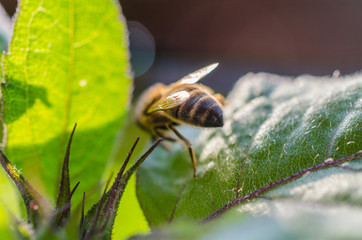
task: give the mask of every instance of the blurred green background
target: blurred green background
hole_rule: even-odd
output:
[[[360,64],[362,60],[362,31],[362,15],[360,11],[362,7],[362,2],[353,0],[340,1],[336,0],[297,1],[279,0],[274,1],[262,0],[223,1],[211,0],[192,1],[188,0],[175,2],[160,0],[147,1],[143,0],[119,0],[129,26],[133,69],[135,70],[136,82],[135,94],[138,95],[141,91],[154,82],[161,82],[170,83],[202,66],[206,65],[212,62],[220,62],[220,65],[207,80],[209,85],[225,95],[232,87],[238,78],[248,72],[267,72],[294,76],[302,74],[325,75],[331,75],[335,70],[339,70],[342,74],[352,73],[360,70]],[[16,6],[16,0],[0,0],[10,17],[14,14]]]

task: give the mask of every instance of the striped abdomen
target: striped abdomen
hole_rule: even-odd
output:
[[[166,112],[174,118],[186,123],[189,124],[201,127],[219,127],[223,126],[223,116],[221,108],[221,104],[209,93],[202,90],[203,89],[195,88],[190,90],[189,88],[190,98],[180,105],[172,109],[170,109]]]

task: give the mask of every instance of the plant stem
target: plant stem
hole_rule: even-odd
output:
[[[360,151],[355,154],[344,157],[336,160],[330,161],[325,161],[319,164],[303,170],[299,172],[289,176],[283,179],[273,182],[268,185],[258,189],[242,197],[238,198],[227,204],[204,219],[200,222],[207,222],[214,219],[218,217],[224,213],[231,208],[246,201],[259,196],[261,194],[285,183],[300,177],[310,172],[325,168],[332,167],[347,161],[350,161],[359,157],[362,156],[362,151]]]

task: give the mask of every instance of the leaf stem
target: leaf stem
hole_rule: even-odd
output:
[[[324,161],[319,164],[303,170],[299,172],[289,176],[283,179],[273,182],[268,185],[258,189],[242,197],[238,198],[227,204],[207,217],[200,222],[207,222],[214,219],[218,217],[224,213],[231,208],[246,201],[259,196],[261,194],[285,183],[300,177],[310,172],[325,168],[332,167],[347,161],[350,161],[359,157],[362,156],[362,151],[360,151],[355,154],[344,157],[336,160],[330,161]]]

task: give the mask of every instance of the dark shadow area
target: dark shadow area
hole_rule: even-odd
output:
[[[143,75],[136,78],[136,95],[151,82],[161,82],[170,83],[199,68],[214,62],[220,62],[219,67],[202,82],[220,92],[226,94],[232,87],[237,79],[248,72],[269,72],[284,75],[296,76],[301,74],[330,75],[337,69],[343,74],[353,73],[361,69],[362,55],[362,31],[362,15],[360,11],[362,7],[362,2],[351,0],[341,2],[336,0],[300,1],[279,0],[275,1],[262,0],[252,1],[221,1],[213,0],[197,2],[190,0],[176,2],[160,0],[149,1],[141,0],[120,0],[127,21],[135,21],[143,25],[154,38],[155,46],[155,59],[151,68]]]
[[[271,1],[266,0],[246,1],[219,1],[215,0],[201,1],[184,0],[186,1],[144,0],[120,0],[123,12],[129,24],[130,38],[131,60],[136,78],[135,85],[135,97],[148,86],[155,82],[171,83],[193,71],[214,62],[220,62],[220,66],[202,82],[221,93],[227,94],[238,78],[249,72],[269,72],[284,75],[296,76],[301,74],[330,75],[337,69],[343,74],[349,74],[360,70],[362,59],[362,15],[360,11],[362,7],[362,2],[353,0],[340,1],[336,0],[296,1],[281,0]],[[16,0],[0,0],[10,15],[14,13]]]
[[[5,122],[8,123],[14,122],[24,114],[26,113],[27,109],[29,109],[35,104],[36,100],[40,100],[46,107],[52,107],[48,99],[47,92],[44,87],[28,84],[12,79],[7,81],[10,83],[2,83],[1,85],[4,101],[6,103],[4,107],[5,111]],[[12,109],[11,111],[6,110],[8,107]],[[9,96],[16,96],[16,98],[12,98]],[[6,113],[12,113],[10,114]]]

